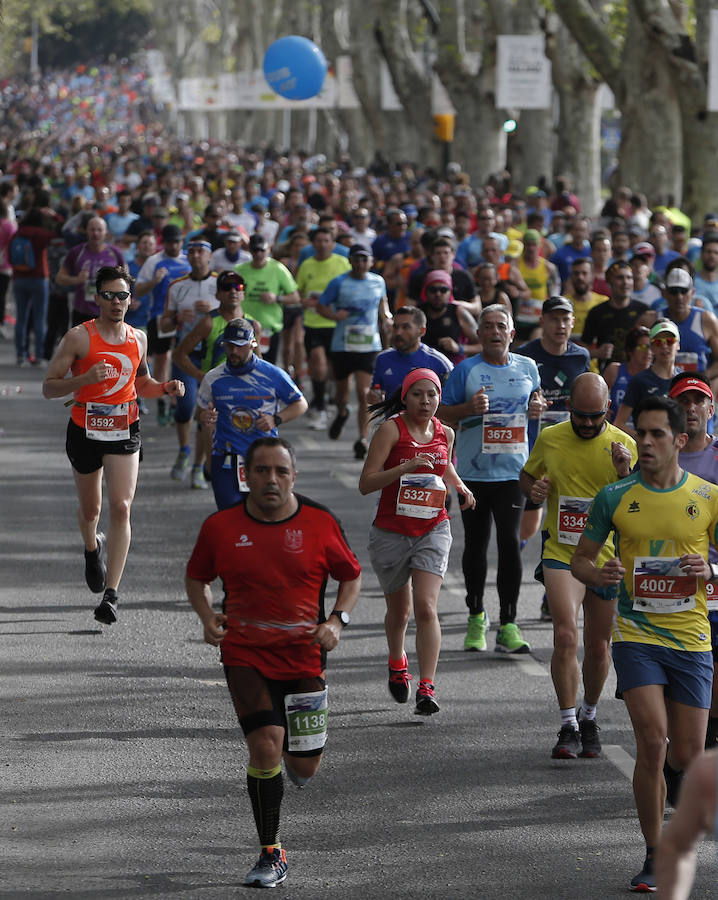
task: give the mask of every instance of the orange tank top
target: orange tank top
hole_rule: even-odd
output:
[[[113,344],[106,342],[99,332],[93,319],[83,323],[88,332],[90,343],[89,351],[86,356],[75,361],[71,368],[73,376],[82,375],[98,362],[104,361],[113,367],[112,375],[102,382],[85,386],[74,392],[75,405],[71,408],[71,416],[74,422],[81,427],[85,427],[85,412],[84,405],[88,402],[97,402],[114,405],[129,402],[129,423],[136,421],[139,415],[136,400],[135,378],[141,359],[141,353],[135,330],[132,326],[125,324],[126,338],[122,344]]]

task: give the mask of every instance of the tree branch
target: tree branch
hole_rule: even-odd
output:
[[[623,94],[623,87],[621,83],[621,50],[607,33],[603,23],[587,0],[555,0],[556,11],[585,55],[617,96]]]

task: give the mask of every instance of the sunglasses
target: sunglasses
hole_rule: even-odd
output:
[[[439,293],[441,294],[448,293],[450,289],[445,286],[428,286],[427,289],[427,293]]]
[[[687,294],[690,290],[687,288],[672,287],[667,289],[668,294]]]
[[[592,420],[598,419],[606,415],[607,411],[607,407],[602,410],[597,412],[586,412],[578,410],[571,408],[571,414],[576,417],[581,419]]]
[[[677,343],[677,339],[671,335],[669,336],[659,336],[652,338],[652,344],[661,344],[671,346]]]
[[[642,345],[638,345],[633,349],[636,351],[644,353],[650,351],[650,345],[648,344],[640,344]]]
[[[109,301],[116,299],[123,301],[130,297],[130,292],[125,290],[115,291],[107,290],[103,290],[99,292],[99,296],[103,298],[104,300]]]

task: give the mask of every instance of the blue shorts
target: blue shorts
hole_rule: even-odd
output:
[[[683,651],[651,644],[623,641],[612,643],[613,661],[617,676],[617,697],[633,688],[651,685],[664,685],[666,698],[689,706],[710,709],[713,674],[713,656],[711,651]]]
[[[542,568],[562,570],[570,570],[570,564],[560,561],[546,558],[540,561],[534,573],[534,578],[541,583],[544,584]],[[617,598],[618,590],[617,585],[601,586],[595,585],[591,585],[586,588],[603,600],[612,601]]]

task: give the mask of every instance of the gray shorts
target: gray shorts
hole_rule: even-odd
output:
[[[371,563],[384,594],[397,592],[409,581],[412,570],[424,571],[444,577],[448,564],[452,538],[449,520],[444,520],[423,536],[412,537],[371,526],[368,550]]]

